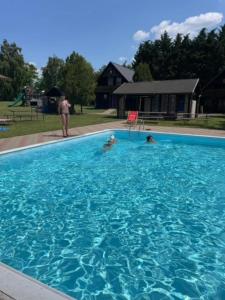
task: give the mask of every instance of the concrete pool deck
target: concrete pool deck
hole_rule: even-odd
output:
[[[0,152],[22,147],[26,147],[31,145],[44,143],[52,141],[61,140],[63,139],[61,130],[57,130],[55,131],[47,132],[43,132],[22,136],[7,138],[0,139]],[[152,125],[148,125],[150,126],[145,126],[144,130],[148,130],[160,132],[166,132],[182,134],[201,135],[216,136],[221,137],[225,137],[225,130],[205,129],[200,128],[180,127],[168,127]],[[71,137],[80,136],[84,134],[92,133],[93,132],[100,131],[108,129],[116,129],[127,128],[126,121],[122,120],[118,121],[106,123],[73,128],[70,129],[70,133]],[[138,129],[138,125],[136,128]]]

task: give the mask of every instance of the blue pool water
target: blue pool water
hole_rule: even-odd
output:
[[[152,133],[158,144],[145,144],[146,133],[132,133],[115,131],[118,142],[110,151],[103,153],[102,146],[110,134],[109,132],[0,156],[0,261],[5,263],[79,300],[99,300],[194,299],[225,299],[225,140],[213,138],[205,138],[159,134]]]

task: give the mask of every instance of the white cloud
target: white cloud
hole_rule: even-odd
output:
[[[118,60],[122,63],[128,60],[127,57],[121,56],[121,58],[120,56]]]
[[[173,22],[170,20],[164,20],[158,25],[152,27],[149,32],[145,32],[141,30],[137,31],[133,36],[134,40],[138,41],[142,41],[144,40],[152,34],[154,35],[154,38],[158,38],[166,31],[171,37],[175,37],[177,33],[180,33],[185,35],[188,34],[192,37],[196,36],[201,29],[204,28],[208,29],[212,29],[216,27],[221,23],[223,19],[223,15],[222,13],[214,12],[208,12],[208,13],[197,15],[199,16],[193,16],[186,19],[182,22],[178,23],[179,22]]]
[[[37,68],[37,72],[38,78],[41,78],[42,76],[42,69],[41,68]]]
[[[29,64],[35,66],[36,68],[37,64],[34,62],[29,62]]]
[[[177,33],[186,34],[190,34],[191,38],[197,35],[199,31],[203,28],[211,29],[219,25],[221,22],[223,18],[223,13],[210,12],[205,14],[200,14],[199,16],[195,16],[187,18],[184,22],[179,23],[175,22],[172,22],[168,20],[163,21],[158,25],[155,26],[151,28],[150,32],[154,34],[156,38],[160,37],[166,30],[171,37],[175,37]]]
[[[140,42],[138,41],[142,41],[148,39],[150,35],[150,32],[146,32],[142,30],[138,30],[135,34],[134,32],[133,38],[134,40]]]
[[[38,68],[36,63],[34,62],[29,62],[29,64],[35,66],[37,71],[37,74],[38,78],[41,78],[42,74],[42,68]]]

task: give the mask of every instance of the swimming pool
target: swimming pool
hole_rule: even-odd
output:
[[[145,144],[145,138],[148,133],[139,133],[123,131],[113,131],[89,136],[0,156],[0,261],[5,263],[33,277],[78,299],[116,300],[163,299],[225,299],[225,139],[152,133],[158,144]],[[112,132],[119,141],[110,151],[102,152],[102,146]]]

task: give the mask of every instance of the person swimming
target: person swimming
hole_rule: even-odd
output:
[[[114,143],[115,144],[117,142],[114,135],[111,135],[109,139],[107,141],[103,146],[103,151],[107,151],[111,149]]]
[[[111,135],[109,141],[111,142],[109,143],[115,144],[117,142],[115,136],[113,135]]]
[[[156,142],[151,135],[148,135],[146,138],[146,142],[148,143],[152,143],[155,144]]]

